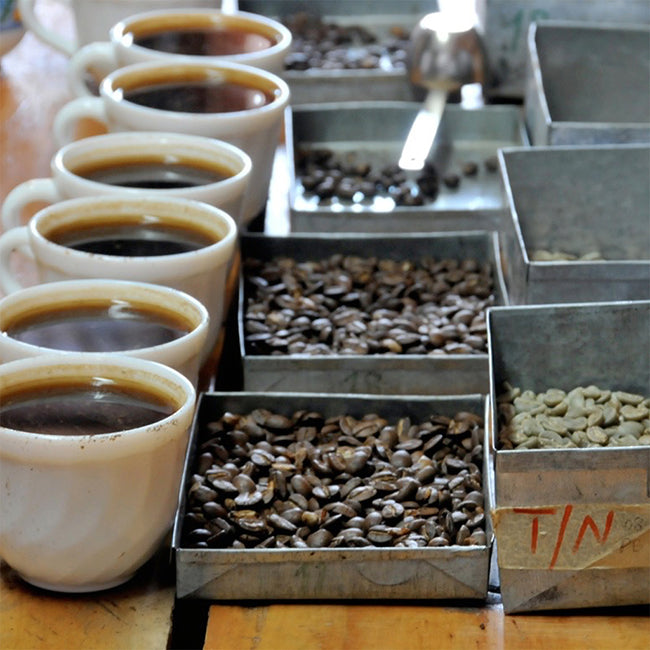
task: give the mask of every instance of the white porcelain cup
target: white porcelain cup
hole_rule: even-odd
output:
[[[266,206],[275,152],[280,141],[285,110],[289,104],[289,86],[278,76],[263,70],[235,63],[197,63],[184,60],[176,63],[156,62],[133,64],[118,69],[104,78],[100,84],[99,97],[79,97],[64,105],[55,116],[53,128],[55,144],[60,147],[74,140],[79,121],[86,118],[97,120],[110,132],[139,131],[160,131],[190,134],[220,139],[238,147],[249,155],[253,165],[242,211],[242,224],[247,224],[262,213]],[[238,110],[225,110],[222,100],[197,103],[192,99],[207,88],[225,89],[227,98],[244,96],[244,101],[234,103]],[[160,100],[161,91],[172,89],[163,102],[153,107],[152,94]]]
[[[6,295],[23,288],[23,279],[12,264],[13,252],[21,253],[34,262],[39,282],[92,278],[128,280],[165,285],[189,294],[201,302],[207,309],[210,316],[210,324],[205,354],[206,359],[215,342],[224,318],[227,273],[233,257],[237,240],[237,227],[233,219],[222,210],[204,203],[176,197],[154,198],[91,197],[62,201],[46,207],[36,213],[26,225],[6,231],[0,237],[0,288]],[[197,249],[164,254],[160,247],[170,241],[196,241]],[[86,245],[84,250],[75,249],[72,242],[107,239],[119,240],[119,245],[106,254],[104,244]],[[134,240],[140,245],[149,244],[149,250],[137,250],[135,255],[123,249],[124,244]],[[159,249],[150,250],[151,244]]]
[[[174,520],[196,397],[192,384],[178,372],[161,364],[124,355],[73,355],[43,355],[0,365],[0,483],[0,556],[28,582],[43,588],[64,592],[86,592],[110,588],[128,580],[160,547]]]
[[[173,368],[188,378],[196,389],[208,333],[209,315],[204,305],[188,294],[166,286],[122,280],[90,279],[53,282],[27,287],[0,299],[0,363],[47,354],[67,355],[82,352],[104,355],[118,353],[162,363]]]
[[[70,35],[52,25],[43,22],[36,7],[38,0],[18,0],[18,7],[24,24],[40,40],[69,57],[81,46],[96,41],[105,40],[111,27],[120,20],[132,14],[156,9],[175,8],[183,6],[216,8],[221,6],[220,0],[55,0],[66,6],[70,7],[74,21],[74,34]]]
[[[247,12],[226,12],[216,9],[192,9],[176,8],[141,13],[127,17],[112,27],[106,39],[85,45],[71,57],[68,69],[68,79],[72,91],[80,96],[93,94],[86,81],[89,74],[99,72],[104,76],[124,65],[149,61],[163,61],[172,62],[182,56],[201,61],[219,62],[223,60],[254,66],[279,75],[284,71],[284,60],[291,47],[292,32],[280,22],[261,15]]]
[[[240,149],[222,141],[207,137],[147,131],[143,132],[102,134],[81,139],[60,148],[50,162],[51,178],[31,179],[14,187],[7,195],[2,205],[1,216],[3,230],[21,225],[23,210],[33,202],[54,203],[66,199],[100,195],[138,197],[145,192],[159,197],[176,196],[205,202],[222,209],[240,223],[244,195],[249,183],[252,167],[251,158]]]

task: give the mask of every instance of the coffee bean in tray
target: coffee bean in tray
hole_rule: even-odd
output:
[[[251,258],[245,259],[243,267],[245,286],[244,331],[246,349],[249,354],[274,355],[298,354],[313,355],[375,355],[398,354],[420,355],[485,354],[487,349],[486,309],[495,303],[491,267],[471,259],[422,259],[418,261],[382,259],[337,254],[322,260],[300,262],[291,258],[278,258],[265,262]]]
[[[497,410],[499,426],[499,448],[506,450],[553,449],[567,449],[650,445],[650,397],[621,390],[604,389],[595,385],[575,387],[567,391],[554,387],[538,393],[505,383],[497,398]]]
[[[344,25],[324,20],[319,16],[305,12],[297,12],[286,17],[283,22],[291,31],[293,36],[291,51],[285,59],[285,69],[297,71],[313,69],[335,70],[356,69],[383,69],[404,70],[406,66],[409,31],[397,25],[393,26],[384,38],[360,24]]]
[[[296,169],[306,196],[317,196],[320,203],[331,202],[333,198],[339,201],[359,203],[371,201],[378,197],[390,198],[398,206],[421,206],[436,199],[439,191],[439,175],[434,165],[429,162],[412,178],[396,164],[372,164],[361,156],[354,153],[338,154],[326,147],[304,147],[297,150],[295,155]]]
[[[193,548],[258,548],[414,547],[481,546],[487,545],[482,474],[483,424],[481,416],[461,411],[452,417],[434,415],[417,423],[406,417],[391,422],[372,412],[357,418],[349,415],[326,417],[317,412],[296,411],[288,417],[263,408],[244,414],[227,413],[203,425],[198,434],[198,448],[188,491],[182,545]]]

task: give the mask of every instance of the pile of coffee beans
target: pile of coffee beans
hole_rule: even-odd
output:
[[[244,333],[247,352],[251,354],[272,355],[300,354],[311,355],[351,354],[356,355],[408,354],[412,355],[485,354],[487,350],[486,309],[495,303],[491,266],[472,259],[443,259],[423,258],[419,262],[337,254],[321,260],[300,262],[290,257],[280,257],[267,261],[246,257],[243,266],[245,299],[244,314]]]
[[[593,385],[585,387],[578,386],[567,392],[557,388],[550,388],[542,393],[526,390],[506,384],[497,399],[500,448],[504,450],[635,446],[650,445],[650,397],[627,392],[600,388]]]
[[[418,423],[405,416],[393,423],[374,413],[357,418],[346,414],[327,418],[317,412],[297,411],[289,416],[258,408],[247,414],[226,413],[200,428],[196,460],[187,493],[187,506],[184,520],[183,545],[192,548],[438,547],[454,545],[481,546],[487,545],[482,475],[483,423],[480,416],[462,411],[451,417],[436,415]]]
[[[397,164],[389,164],[378,167],[373,165],[352,152],[338,156],[332,149],[325,147],[302,147],[297,149],[295,156],[296,172],[305,191],[305,196],[317,196],[320,203],[326,203],[335,198],[340,201],[355,202],[371,201],[380,196],[391,198],[398,206],[421,206],[436,199],[439,191],[439,177],[435,166],[428,162],[412,179]]]
[[[377,35],[361,25],[341,25],[324,21],[321,17],[305,12],[299,12],[286,18],[283,22],[292,32],[292,50],[285,60],[285,68],[289,70],[305,70],[317,68],[333,70],[352,69],[384,69],[393,70],[406,68],[407,51],[409,32],[398,26],[393,27],[389,36],[380,40]]]
[[[461,185],[462,178],[477,178],[481,167],[476,161],[468,160],[459,165],[458,171],[450,170],[441,175],[432,161],[426,161],[422,170],[408,174],[396,164],[373,164],[356,151],[338,152],[329,147],[298,145],[294,157],[296,175],[301,184],[306,198],[317,197],[318,203],[324,205],[332,204],[335,200],[344,203],[358,203],[371,202],[378,197],[389,198],[398,206],[421,206],[435,201],[439,194],[441,181],[448,189],[457,190]],[[484,169],[491,174],[498,170],[497,156],[488,156],[483,162]]]

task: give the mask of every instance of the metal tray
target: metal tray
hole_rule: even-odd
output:
[[[593,23],[622,22],[633,24],[650,24],[650,4],[645,0],[554,0],[537,0],[533,3],[528,0],[476,0],[476,7],[482,29],[487,59],[494,84],[486,89],[487,95],[494,98],[513,99],[523,99],[526,85],[527,33],[531,22],[548,19],[578,21]]]
[[[546,450],[507,451],[496,449],[496,396],[505,380],[511,385],[539,392],[552,388],[570,389],[590,385],[650,395],[650,301],[591,303],[581,305],[497,307],[488,312],[491,389],[490,434],[495,477],[493,521],[495,532],[504,611],[508,612],[650,603],[650,447],[593,448]],[[611,511],[610,530],[605,536],[606,521]]]
[[[380,42],[389,38],[391,28],[400,27],[410,32],[420,17],[437,9],[437,0],[408,0],[397,3],[391,0],[294,0],[239,0],[239,9],[261,14],[280,20],[301,11],[306,11],[319,16],[328,22],[345,26],[361,24],[376,35]],[[385,69],[358,70],[337,70],[311,69],[304,71],[287,70],[283,75],[291,90],[291,102],[293,106],[318,102],[368,100],[390,100],[419,97],[409,80],[405,70],[387,65]]]
[[[560,147],[506,148],[500,152],[501,175],[504,180],[511,224],[502,235],[501,245],[504,255],[506,280],[512,304],[530,304],[650,299],[650,146],[630,144]],[[605,260],[583,261],[533,261],[533,253],[538,250],[567,252],[579,257],[597,250]]]
[[[441,177],[449,171],[456,171],[461,179],[458,189],[449,189],[440,180],[440,193],[434,201],[419,207],[395,206],[392,199],[376,198],[371,203],[333,202],[320,205],[314,195],[306,196],[294,164],[294,153],[302,147],[329,148],[339,155],[352,154],[378,168],[398,161],[405,138],[421,105],[413,102],[359,102],[361,103],[315,105],[294,108],[287,129],[287,155],[290,168],[290,209],[291,231],[298,232],[416,232],[475,230],[497,230],[501,227],[504,207],[499,174],[486,170],[483,163],[502,147],[528,144],[521,109],[515,106],[490,106],[470,110],[450,103],[446,107],[430,160],[434,163]],[[461,171],[462,164],[469,161],[478,163],[478,175],[464,178]]]
[[[340,355],[322,356],[292,355],[270,356],[247,354],[243,340],[243,327],[245,303],[243,279],[240,286],[238,323],[244,390],[301,392],[438,395],[487,393],[489,386],[487,354],[430,356],[420,355]],[[497,233],[477,232],[451,233],[405,234],[390,236],[373,234],[362,236],[351,234],[326,235],[322,234],[276,237],[248,234],[241,237],[242,260],[251,257],[266,261],[280,255],[299,260],[319,260],[335,253],[383,257],[402,260],[415,260],[420,257],[455,258],[474,257],[481,262],[488,262],[493,269],[494,289],[497,304],[508,305],[508,300],[499,262]]]
[[[525,120],[532,145],[580,145],[613,143],[650,142],[650,25],[589,24],[553,21],[542,21],[531,24],[528,37],[528,66],[525,96]]]
[[[481,415],[485,412],[485,397],[473,395],[454,398],[434,397],[413,397],[405,398],[337,395],[297,395],[270,393],[203,393],[200,398],[186,458],[184,480],[172,539],[176,568],[176,591],[178,597],[221,600],[264,599],[416,599],[485,599],[487,592],[492,533],[489,517],[486,526],[488,541],[485,546],[401,549],[395,548],[226,550],[210,549],[200,550],[181,547],[181,532],[184,513],[186,488],[193,466],[198,431],[203,424],[227,411],[245,413],[257,408],[265,408],[288,415],[301,408],[318,411],[325,415],[378,413],[387,418],[410,416],[419,419],[435,413],[449,415],[465,410]],[[484,479],[484,493],[486,497],[486,513],[489,488]]]

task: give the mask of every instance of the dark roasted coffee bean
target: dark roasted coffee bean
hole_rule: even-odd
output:
[[[460,176],[455,173],[451,172],[444,175],[442,179],[446,187],[451,189],[455,189],[459,187],[460,183]]]
[[[462,171],[465,176],[475,176],[478,172],[478,166],[476,162],[472,161],[466,161],[462,166]]]

